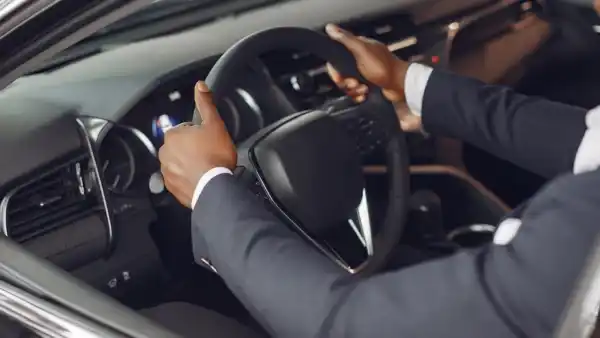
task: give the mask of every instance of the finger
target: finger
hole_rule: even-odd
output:
[[[371,44],[374,43],[378,43],[378,41],[371,38],[370,38],[363,36],[359,36],[358,39],[365,43]]]
[[[185,121],[187,122],[183,122],[173,127],[173,128],[186,127],[191,127],[195,126],[193,122]]]
[[[361,103],[365,101],[366,99],[366,95],[359,95],[355,97],[354,96],[354,101],[358,103]]]
[[[357,79],[353,78],[348,78],[344,80],[344,88],[347,90],[352,91],[357,90],[360,85],[360,83]]]
[[[347,48],[356,56],[360,53],[364,51],[365,47],[365,43],[360,39],[351,33],[343,29],[336,25],[332,24],[328,24],[326,27],[326,31],[330,38],[339,42],[343,44]]]
[[[345,91],[347,95],[353,97],[357,97],[361,95],[365,95],[368,94],[368,87],[365,85],[361,85],[356,88],[351,90],[347,90]]]
[[[213,123],[221,120],[221,118],[214,103],[212,95],[207,85],[202,81],[198,81],[195,87],[195,101],[196,107],[199,113],[203,124]]]
[[[329,63],[327,63],[327,71],[332,81],[339,87],[343,87],[343,83],[344,79],[342,75]]]

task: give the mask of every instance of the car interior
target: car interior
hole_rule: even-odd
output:
[[[44,294],[50,307],[59,305],[97,319],[93,311],[105,305],[89,294],[98,291],[135,312],[173,302],[193,304],[218,312],[256,330],[262,330],[228,288],[209,261],[195,263],[191,248],[190,210],[180,205],[164,186],[157,155],[166,131],[179,123],[193,120],[195,82],[206,78],[221,55],[237,41],[264,29],[286,26],[304,27],[321,33],[327,23],[336,22],[353,33],[382,41],[399,57],[475,78],[487,83],[505,85],[523,93],[590,108],[600,103],[594,92],[600,74],[587,66],[600,55],[600,49],[589,42],[598,39],[595,29],[598,19],[591,10],[548,1],[441,0],[419,1],[385,0],[281,0],[198,2],[165,0],[154,4],[93,34],[48,60],[0,91],[0,154],[7,160],[0,168],[0,216],[2,270],[4,286],[18,294],[16,285]],[[545,184],[544,179],[460,141],[421,133],[405,135],[409,160],[410,190],[405,203],[409,211],[401,238],[393,245],[398,251],[379,271],[393,270],[491,243],[496,225],[510,209],[515,208]],[[352,104],[329,79],[323,57],[301,50],[282,48],[245,60],[216,104],[233,140],[241,145],[263,129],[301,111],[318,109],[335,115]],[[370,256],[371,245],[365,240],[364,225],[368,223],[375,234],[382,231],[387,210],[395,208],[388,196],[392,168],[386,162],[385,143],[366,114],[344,119],[344,127],[359,153],[366,187],[358,210],[345,223],[328,225],[327,230],[312,238],[352,270]],[[2,337],[21,337],[13,325],[0,325]],[[113,316],[128,317],[122,310],[114,310]],[[126,324],[121,323],[120,330],[127,332]]]

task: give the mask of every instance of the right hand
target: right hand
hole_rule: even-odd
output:
[[[421,130],[421,118],[412,114],[405,103],[405,96],[404,85],[409,63],[395,56],[385,44],[365,37],[358,37],[334,24],[330,24],[325,27],[327,33],[332,39],[342,43],[356,58],[358,71],[369,82],[381,88],[385,97],[394,104],[402,129],[409,132]],[[329,63],[327,67],[329,75],[335,84],[358,103],[365,101],[368,91],[367,85],[359,83],[356,78],[345,78]]]

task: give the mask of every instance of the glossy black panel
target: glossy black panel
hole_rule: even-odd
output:
[[[270,192],[287,212],[288,212],[310,231],[317,233],[322,231],[324,227],[346,220],[359,203],[364,185],[359,154],[355,151],[354,143],[339,123],[320,110],[308,113],[300,114],[275,128],[271,129],[269,133],[257,143],[252,151],[255,159],[258,171],[262,176]]]

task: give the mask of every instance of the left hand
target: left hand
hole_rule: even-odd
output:
[[[182,124],[166,132],[164,145],[159,150],[159,159],[161,163],[161,169],[165,182],[166,188],[185,206],[192,208],[191,203],[196,186],[201,177],[208,171],[216,167],[223,167],[233,170],[237,163],[237,155],[235,146],[217,110],[207,86],[202,82],[198,82],[195,88],[195,95],[196,107],[202,118],[202,125]]]

